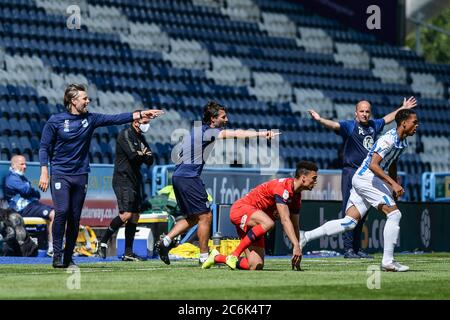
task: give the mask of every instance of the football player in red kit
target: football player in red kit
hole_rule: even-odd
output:
[[[316,183],[318,168],[316,164],[306,161],[300,161],[296,166],[295,178],[284,178],[271,180],[256,187],[245,196],[234,203],[230,212],[230,220],[235,226],[241,240],[236,249],[228,256],[221,255],[215,248],[201,267],[206,270],[216,263],[226,263],[231,269],[258,270],[263,269],[265,252],[264,243],[264,235],[275,226],[275,220],[279,218],[286,234],[293,245],[292,268],[300,271],[301,251],[299,243],[299,216],[301,204],[301,190],[312,190]],[[244,251],[245,257],[240,257]]]

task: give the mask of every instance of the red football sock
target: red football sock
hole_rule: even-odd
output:
[[[249,265],[248,261],[246,257],[243,257],[239,258],[239,260],[237,264],[237,268],[243,270],[249,270]]]
[[[265,229],[261,225],[257,225],[248,231],[246,235],[240,242],[238,246],[234,251],[232,255],[239,257],[244,250],[248,248],[251,244],[257,240],[266,233]]]
[[[217,254],[219,255],[216,255],[214,259],[215,263],[221,263],[225,264],[226,262],[226,256],[221,254]]]

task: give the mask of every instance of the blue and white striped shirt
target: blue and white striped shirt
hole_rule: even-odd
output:
[[[391,164],[399,158],[401,154],[405,151],[408,144],[406,139],[400,140],[395,127],[380,137],[375,143],[364,160],[362,164],[357,171],[358,176],[374,176],[374,174],[369,168],[372,158],[372,157],[375,152],[381,156],[382,160],[380,163],[380,167],[386,172],[388,171]]]

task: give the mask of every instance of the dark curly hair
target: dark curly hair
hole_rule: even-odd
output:
[[[212,117],[216,117],[219,115],[219,111],[221,110],[226,111],[226,108],[222,105],[215,101],[208,101],[204,108],[203,116],[202,121],[205,124],[209,124],[211,123],[211,119]]]

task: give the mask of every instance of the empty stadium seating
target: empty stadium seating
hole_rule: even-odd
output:
[[[80,30],[66,28],[66,9],[70,2],[63,0],[0,0],[0,148],[2,160],[8,160],[13,154],[22,153],[31,161],[37,161],[40,135],[43,126],[51,114],[63,111],[62,98],[65,85],[72,82],[88,84],[91,101],[90,112],[117,113],[145,107],[164,108],[166,115],[152,122],[146,137],[155,153],[157,164],[169,164],[177,129],[188,129],[193,120],[200,120],[202,107],[208,99],[216,99],[228,107],[231,128],[280,129],[280,155],[285,166],[291,167],[301,158],[314,160],[325,170],[335,158],[341,142],[340,138],[310,119],[307,110],[313,108],[324,117],[338,119],[352,119],[354,105],[360,98],[372,102],[374,117],[381,117],[400,105],[404,96],[418,96],[420,126],[409,154],[400,160],[399,167],[408,173],[408,196],[410,200],[419,200],[419,175],[423,170],[450,171],[450,158],[438,154],[449,154],[449,119],[450,66],[428,63],[411,51],[379,43],[374,37],[353,30],[339,23],[308,11],[301,4],[288,1],[254,0],[135,0],[83,0],[77,2],[83,13]],[[90,160],[94,163],[113,163],[118,127],[98,128],[90,147]]]

